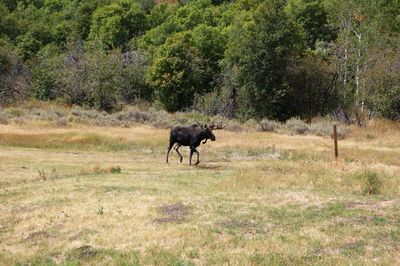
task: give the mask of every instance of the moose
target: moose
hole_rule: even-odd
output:
[[[168,163],[168,159],[169,153],[173,146],[177,143],[174,149],[178,154],[180,158],[180,162],[182,163],[183,158],[178,149],[182,146],[190,146],[190,151],[189,164],[192,165],[192,157],[193,153],[197,153],[197,161],[194,165],[199,165],[199,153],[197,149],[201,142],[206,143],[209,138],[211,141],[215,141],[215,136],[212,131],[219,129],[223,129],[225,126],[222,124],[215,125],[214,123],[208,126],[207,124],[203,125],[197,122],[197,123],[190,126],[185,127],[179,126],[172,128],[170,132],[170,138],[169,145],[166,158],[166,163]]]

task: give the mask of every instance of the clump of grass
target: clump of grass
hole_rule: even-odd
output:
[[[104,214],[104,210],[103,206],[99,206],[99,207],[96,212],[98,215],[103,215]]]
[[[376,195],[381,193],[381,191],[383,183],[381,179],[377,173],[369,171],[365,171],[361,173],[360,173],[358,177],[358,178],[362,180],[364,185],[363,192],[364,194],[369,195]]]
[[[378,172],[368,169],[364,169],[359,171],[353,172],[349,174],[346,174],[342,180],[344,181],[343,185],[343,189],[350,191],[355,194],[367,196],[374,195],[399,195],[398,184],[398,179],[386,174]]]
[[[38,170],[39,178],[41,181],[46,181],[47,179],[47,175],[44,170]]]
[[[116,174],[117,173],[121,173],[121,167],[119,166],[114,166],[116,167],[113,166],[111,167],[110,168],[110,173]]]
[[[155,247],[150,248],[146,253],[145,257],[143,259],[143,264],[146,265],[194,265],[191,262],[180,257],[179,254],[176,254],[171,251],[163,249],[163,248],[155,246]]]
[[[85,168],[81,169],[80,173],[81,175],[100,174],[118,174],[122,172],[122,170],[120,166],[101,167],[102,166],[96,165],[91,169],[89,168]]]
[[[38,169],[39,180],[41,181],[45,181],[49,179],[54,179],[59,177],[59,175],[56,169],[54,168],[52,168],[51,171],[51,173],[47,173],[45,172],[47,171]]]

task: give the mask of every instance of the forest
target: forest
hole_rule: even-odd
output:
[[[220,115],[241,120],[266,118],[284,121],[292,117],[304,119],[327,115],[340,106],[354,115],[372,116],[400,120],[400,0],[185,0],[175,1],[127,0],[0,0],[0,106],[13,105],[26,100],[35,99],[113,112],[125,105],[146,104],[171,112],[194,110],[210,115]]]

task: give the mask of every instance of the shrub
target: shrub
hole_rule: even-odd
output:
[[[56,126],[59,127],[64,127],[68,125],[68,122],[66,118],[58,118],[56,121]]]
[[[266,119],[263,119],[257,124],[256,129],[258,131],[276,132],[281,126],[282,125],[278,122]]]
[[[8,123],[8,119],[7,115],[3,114],[0,114],[0,124],[7,125]]]
[[[120,121],[131,122],[136,122],[143,123],[150,120],[150,114],[144,111],[142,111],[136,107],[131,107],[126,111],[122,111],[118,112],[113,115],[116,119]]]
[[[45,116],[46,120],[56,121],[63,117],[64,115],[60,112],[56,110],[52,109],[49,109],[44,115],[42,112],[42,116]]]
[[[292,119],[287,120],[285,124],[285,125],[288,129],[296,134],[302,135],[306,134],[309,130],[309,129],[308,125],[299,119],[295,118],[290,118]]]
[[[20,108],[14,107],[12,107],[8,109],[7,108],[7,113],[8,111],[9,115],[16,117],[20,117],[24,114],[24,110],[23,110]]]
[[[19,125],[24,125],[25,123],[25,119],[22,117],[18,117],[14,119],[14,122]]]
[[[364,184],[363,193],[367,195],[376,195],[381,193],[382,184],[383,184],[381,179],[378,175],[377,173],[369,171],[363,171],[359,176],[359,177],[363,182]]]
[[[309,129],[310,133],[319,136],[333,136],[333,123],[329,121],[319,121],[310,125]],[[338,139],[344,139],[347,135],[349,131],[349,128],[339,124],[337,127],[337,133]]]
[[[28,91],[30,79],[30,75],[18,54],[11,46],[9,43],[0,38],[0,104],[10,103],[14,103],[25,99]],[[4,26],[0,22],[0,27]]]
[[[231,131],[234,132],[239,132],[243,130],[243,126],[238,122],[234,120],[228,120],[226,124],[225,122],[225,130]]]
[[[110,173],[121,173],[121,167],[120,166],[116,166],[114,167],[110,167]]]

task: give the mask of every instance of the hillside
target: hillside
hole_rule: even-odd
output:
[[[264,118],[283,121],[293,117],[309,120],[316,116],[325,116],[340,106],[356,117],[383,117],[399,121],[400,113],[399,24],[400,3],[396,0],[385,1],[303,0],[235,0],[192,0],[170,1],[134,0],[102,1],[52,0],[1,0],[0,5],[0,106],[15,105],[26,100],[36,99],[88,107],[109,112],[117,111],[121,105],[146,103],[170,111],[196,110],[209,115],[219,115],[244,121],[253,118],[258,120]]]

